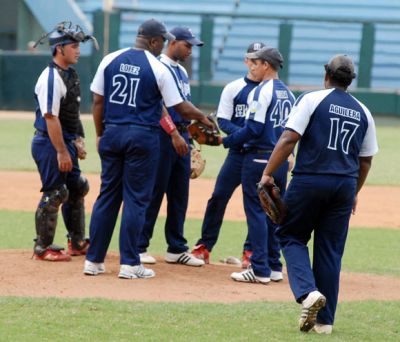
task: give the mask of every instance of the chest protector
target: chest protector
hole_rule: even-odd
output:
[[[81,126],[79,114],[80,102],[81,99],[80,94],[80,81],[78,76],[75,70],[71,66],[68,70],[64,70],[55,64],[53,62],[50,67],[53,67],[57,70],[63,81],[66,87],[67,91],[65,97],[61,101],[60,105],[59,118],[62,128],[62,130],[68,133],[75,134],[80,133],[79,131]]]

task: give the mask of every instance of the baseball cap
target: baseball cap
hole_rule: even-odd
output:
[[[144,22],[139,26],[137,36],[142,36],[151,38],[154,37],[161,36],[167,40],[173,40],[176,38],[169,32],[168,32],[164,24],[154,19],[149,19]]]
[[[202,46],[205,44],[201,40],[197,39],[190,29],[187,27],[175,27],[169,32],[174,35],[176,40],[182,40],[186,41],[192,45],[193,46]]]
[[[261,49],[266,46],[264,43],[258,42],[254,42],[252,43],[248,46],[247,53],[252,53]]]
[[[266,61],[276,70],[283,67],[283,58],[281,54],[278,49],[270,47],[264,46],[264,47],[254,52],[248,53],[244,56],[247,58],[252,59],[261,59]]]
[[[325,69],[329,74],[329,75],[334,76],[341,78],[349,78],[354,79],[356,76],[355,71],[354,64],[352,60],[349,56],[345,55],[340,55],[340,54],[332,57],[328,63],[324,65]]]

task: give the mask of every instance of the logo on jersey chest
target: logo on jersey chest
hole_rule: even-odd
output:
[[[245,117],[245,116],[247,109],[247,105],[245,104],[239,104],[235,106],[235,117]]]

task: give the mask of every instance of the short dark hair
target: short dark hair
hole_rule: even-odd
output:
[[[356,75],[354,71],[354,65],[352,59],[346,55],[335,55],[329,62],[329,63],[324,65],[325,70],[328,76],[332,82],[340,86],[348,87],[352,82]]]

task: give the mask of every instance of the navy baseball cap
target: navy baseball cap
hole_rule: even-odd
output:
[[[247,53],[252,53],[257,51],[261,49],[266,46],[264,43],[260,42],[254,42],[252,43],[248,46]]]
[[[205,44],[201,40],[197,39],[190,29],[187,27],[175,27],[169,32],[174,35],[176,40],[182,40],[186,41],[192,45],[193,46],[202,46]]]
[[[276,70],[283,67],[283,61],[284,61],[282,56],[278,49],[266,46],[261,49],[251,53],[246,53],[246,58],[253,59],[260,59],[266,61]]]
[[[164,24],[154,19],[149,19],[141,24],[139,27],[138,31],[137,36],[142,36],[150,38],[154,37],[161,36],[167,40],[174,40],[175,36],[168,32]]]

